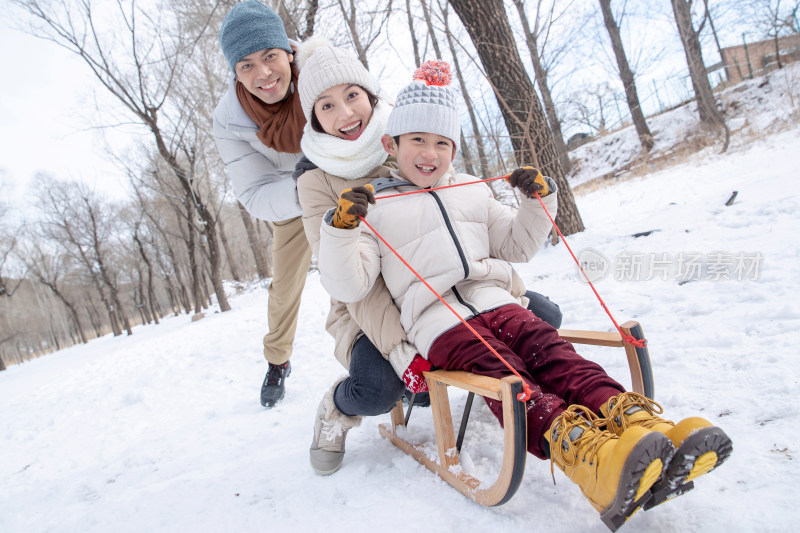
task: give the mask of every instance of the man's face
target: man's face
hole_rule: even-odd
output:
[[[248,55],[240,60],[235,67],[236,76],[248,91],[267,104],[273,104],[279,102],[285,98],[288,92],[291,81],[291,62],[294,56],[281,49],[276,48],[261,50]]]
[[[455,154],[455,146],[452,140],[437,134],[429,133],[408,133],[399,136],[399,146],[395,143],[393,138],[387,135],[383,135],[382,142],[386,151],[397,158],[400,174],[407,180],[422,188],[429,187],[441,178],[449,168]]]

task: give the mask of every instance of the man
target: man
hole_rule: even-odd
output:
[[[280,18],[270,9],[256,0],[248,0],[234,6],[224,19],[219,34],[220,45],[233,73],[229,88],[215,109],[213,133],[219,153],[226,166],[236,197],[253,216],[273,223],[273,277],[268,290],[268,332],[263,338],[264,355],[268,363],[268,369],[261,390],[261,405],[271,408],[285,396],[285,380],[291,372],[290,361],[301,297],[311,259],[311,253],[303,228],[293,172],[301,154],[300,145],[305,119],[296,90],[297,73],[293,65],[294,53]]]

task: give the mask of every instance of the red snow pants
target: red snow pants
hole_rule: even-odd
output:
[[[624,391],[622,386],[606,374],[601,366],[580,356],[571,344],[558,336],[557,330],[522,306],[511,304],[480,314],[467,321],[509,364],[517,370],[533,393],[527,404],[527,419],[528,451],[539,458],[546,459],[542,445],[543,437],[555,418],[571,404],[580,404],[599,414],[599,407],[612,397]],[[514,374],[465,326],[460,324],[437,337],[427,355],[433,365],[448,370],[459,370],[500,378]],[[502,402],[487,399],[487,404],[502,424]]]

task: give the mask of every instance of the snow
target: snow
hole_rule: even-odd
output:
[[[367,418],[349,433],[343,469],[329,477],[316,476],[309,466],[308,451],[317,405],[323,393],[344,371],[332,356],[333,342],[324,330],[328,299],[314,271],[307,280],[285,401],[268,411],[258,404],[258,392],[266,367],[261,355],[261,338],[266,329],[266,285],[258,283],[231,297],[232,310],[192,322],[189,316],[165,318],[160,325],[136,327],[132,337],[106,337],[10,368],[0,374],[0,532],[253,531],[490,531],[545,530],[553,532],[608,531],[578,489],[556,470],[554,486],[548,463],[529,456],[522,487],[508,504],[488,509],[472,502],[380,436],[377,426],[389,416]],[[729,96],[743,102],[729,122],[737,125],[729,152],[721,155],[715,144],[668,168],[632,171],[576,196],[587,231],[567,238],[576,255],[590,249],[607,261],[608,272],[595,285],[617,321],[636,319],[642,324],[654,366],[655,396],[672,420],[700,414],[724,429],[734,441],[734,454],[720,469],[698,479],[694,491],[631,518],[621,531],[684,532],[791,531],[800,519],[795,493],[800,475],[798,386],[800,333],[800,285],[798,281],[800,189],[796,169],[800,127],[792,126],[780,101],[755,112],[759,99],[774,98],[755,80]],[[562,306],[566,328],[610,331],[613,327],[562,244],[545,247],[530,264],[517,266],[529,287],[545,294]],[[491,483],[502,454],[501,430],[482,401],[475,402],[462,458],[463,469]],[[578,347],[581,353],[600,362],[613,377],[631,385],[622,349]],[[406,437],[424,442],[435,458],[430,409],[415,408]],[[660,123],[658,143],[681,138],[692,113],[678,109]],[[636,149],[630,131],[620,134],[618,156]],[[679,273],[680,259],[697,258],[702,269]],[[450,397],[457,422],[464,396],[454,390]],[[635,257],[643,264],[640,273],[627,267]],[[739,192],[732,206],[724,206],[734,190]],[[578,150],[590,151],[601,139]]]

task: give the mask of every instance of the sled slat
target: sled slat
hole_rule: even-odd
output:
[[[521,484],[527,456],[526,450],[527,436],[525,403],[518,401],[515,396],[522,391],[522,381],[515,376],[506,377],[501,380],[474,375],[464,372],[433,371],[425,373],[429,385],[432,411],[437,438],[439,462],[432,460],[423,446],[406,442],[397,432],[398,423],[391,427],[385,423],[379,426],[380,434],[477,503],[488,506],[501,505],[512,497]],[[449,399],[447,389],[448,383],[464,390],[477,389],[486,393],[496,394],[503,404],[504,447],[502,464],[496,481],[489,488],[481,489],[486,484],[457,468],[459,464],[459,455],[454,437]],[[399,401],[393,412],[398,411],[402,414],[402,405]]]
[[[446,385],[434,379],[428,379],[428,383],[430,392],[431,406],[435,430],[437,435],[437,444],[440,461],[439,464],[447,468],[458,464],[458,456],[450,450],[455,450],[456,442],[453,429],[452,418],[448,394]]]
[[[432,378],[441,383],[447,385],[454,385],[462,389],[493,399],[500,400],[502,387],[499,380],[486,376],[478,375],[467,372],[459,371],[451,371],[438,370],[430,372],[424,372],[424,376],[430,380]]]
[[[618,332],[603,332],[593,331],[575,330],[559,329],[558,334],[563,339],[574,344],[582,344],[612,347],[623,347],[623,341]]]
[[[431,406],[437,440],[438,462],[431,457],[425,446],[413,444],[403,439],[397,428],[405,425],[402,402],[398,401],[391,413],[391,424],[380,424],[380,434],[477,503],[488,506],[500,505],[508,501],[520,486],[524,471],[527,454],[526,404],[516,399],[522,388],[522,381],[516,376],[505,377],[501,380],[461,371],[436,370],[424,373],[430,390]],[[497,480],[489,488],[480,489],[488,484],[465,473],[459,466],[460,443],[464,435],[460,431],[458,443],[454,436],[451,411],[447,386],[452,386],[502,402],[504,441],[503,458]],[[572,343],[613,347],[624,347],[630,369],[632,390],[653,399],[653,373],[647,347],[638,348],[623,341],[619,332],[605,332],[574,330],[559,330],[560,337]],[[623,333],[638,339],[644,338],[641,326],[636,321],[628,321],[620,327]],[[462,431],[466,423],[465,418],[462,422]]]

